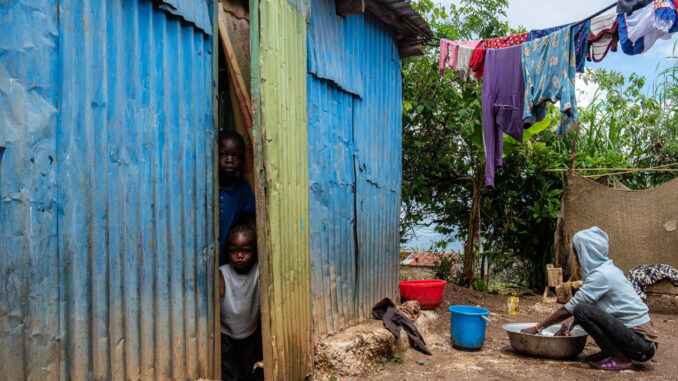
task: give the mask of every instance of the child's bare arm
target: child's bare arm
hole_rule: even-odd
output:
[[[222,298],[225,292],[225,281],[223,276],[223,272],[222,274],[220,270],[219,272],[220,278],[220,295]]]

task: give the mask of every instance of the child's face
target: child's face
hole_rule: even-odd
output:
[[[231,238],[228,244],[227,252],[228,252],[230,264],[239,273],[249,271],[255,259],[255,246],[249,234],[235,233]]]
[[[240,143],[240,142],[234,139],[224,139],[219,141],[219,168],[222,173],[229,177],[235,176],[240,171],[245,148]]]

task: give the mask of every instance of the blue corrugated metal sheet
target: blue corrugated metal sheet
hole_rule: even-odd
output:
[[[397,45],[392,31],[371,14],[365,13],[362,28],[355,28],[361,37],[352,36],[365,45],[359,58],[362,68],[368,73],[363,75],[364,96],[361,102],[356,101],[354,111],[354,122],[356,158],[356,192],[358,201],[357,214],[358,218],[357,225],[359,248],[358,259],[358,313],[361,318],[368,318],[372,306],[385,296],[395,299],[399,294],[399,221],[402,167],[402,80]]]
[[[206,34],[212,36],[212,29],[207,0],[160,0],[159,8],[167,11],[175,15],[179,16],[192,23],[199,28]]]
[[[332,0],[313,1],[309,31],[309,153],[311,254],[314,326],[316,338],[331,334],[357,321],[368,318],[372,305],[385,296],[394,298],[398,295],[399,219],[401,174],[401,121],[402,103],[400,62],[395,38],[392,31],[370,13],[337,18]],[[361,98],[350,88],[342,87],[347,69],[338,67],[343,61],[331,57],[350,56],[355,66],[349,70],[352,81],[360,80]],[[341,24],[342,33],[328,34],[318,33],[317,16],[323,22],[322,27],[337,31]],[[326,79],[316,73],[326,73],[330,78]],[[313,71],[310,62],[315,62]]]
[[[310,212],[310,238],[312,258],[312,276],[313,282],[312,293],[314,321],[325,324],[316,324],[314,334],[320,337],[339,330],[345,325],[355,321],[356,277],[355,200],[354,148],[353,125],[353,107],[355,96],[340,89],[332,83],[309,74],[308,79],[308,117]]]
[[[0,298],[0,332],[11,344],[0,346],[0,360],[7,379],[156,379],[213,377],[214,319],[215,242],[213,212],[214,124],[212,118],[212,42],[210,37],[182,19],[159,10],[151,1],[108,2],[65,0],[53,0],[27,6],[22,2],[13,2],[5,25],[16,29],[17,42],[0,34],[0,53],[11,43],[10,56],[0,54],[0,70],[10,71],[9,81],[0,74],[2,102],[14,102],[15,117],[8,121],[0,115],[0,140],[8,144],[0,170],[0,233],[3,245],[0,266],[6,298]],[[7,96],[5,82],[24,87]]]
[[[59,310],[57,240],[56,167],[56,145],[55,130],[57,118],[57,16],[53,0],[26,0],[0,4],[0,147],[5,147],[0,161],[0,365],[0,379],[55,379],[58,366]]]
[[[352,40],[348,36],[363,38],[355,35],[356,22],[363,16],[342,17],[336,14],[334,0],[318,0],[312,2],[312,15],[308,29],[308,49],[307,60],[308,72],[315,75],[315,77],[332,81],[345,91],[360,96],[363,92],[363,72],[358,57],[363,46],[357,41]]]

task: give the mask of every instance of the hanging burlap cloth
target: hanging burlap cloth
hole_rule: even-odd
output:
[[[653,189],[639,191],[616,189],[597,183],[575,173],[566,173],[564,177],[564,190],[560,214],[555,235],[555,263],[562,265],[564,270],[564,279],[581,280],[581,273],[574,260],[571,248],[573,235],[578,231],[597,225],[608,234],[610,242],[609,255],[615,265],[625,272],[637,265],[661,263],[678,268],[678,178]]]

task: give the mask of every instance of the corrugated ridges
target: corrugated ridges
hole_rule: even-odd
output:
[[[429,37],[433,37],[433,34],[423,17],[415,11],[407,0],[374,0],[382,6],[390,10],[395,14],[413,25],[425,36]]]
[[[159,0],[159,8],[183,18],[187,21],[192,23],[208,35],[212,36],[212,27],[208,7],[207,0]]]
[[[150,1],[118,3],[114,2],[60,1],[59,115],[57,137],[59,193],[59,267],[61,315],[61,376],[66,379],[105,379],[115,377],[153,379],[214,377],[211,352],[214,347],[213,315],[214,275],[213,164],[214,125],[212,119],[212,43],[209,37],[181,19],[158,10]]]
[[[356,19],[362,16],[353,16],[345,17],[336,15],[334,0],[315,0],[312,5],[312,16],[308,28],[308,72],[319,78],[325,79],[333,82],[346,92],[361,96],[363,92],[362,83],[362,69],[359,62],[356,58],[357,50],[360,45],[348,38],[349,34],[359,39],[363,36],[353,35],[351,28],[355,25],[349,20]]]
[[[259,234],[266,233],[266,255],[260,260],[262,293],[262,319],[264,339],[264,360],[266,377],[270,379],[302,380],[312,371],[311,352],[311,298],[309,244],[309,203],[306,65],[306,22],[304,16],[284,0],[261,0],[259,4],[259,19],[257,23],[251,20],[252,28],[260,34],[251,39],[254,48],[253,59],[259,58],[253,65],[253,92],[255,99],[255,120],[254,135],[262,134],[263,148],[263,165],[266,172],[266,231],[258,230]]]
[[[372,305],[385,296],[395,298],[397,294],[399,251],[399,223],[401,164],[401,119],[402,105],[400,63],[394,32],[371,14],[342,17],[326,17],[334,14],[334,2],[320,1],[312,3],[312,18],[309,29],[318,28],[337,31],[330,35],[314,32],[316,37],[329,38],[337,41],[309,38],[309,140],[311,243],[314,331],[316,339],[336,332],[358,321],[369,318]],[[360,82],[361,98],[339,85],[346,72],[351,72],[351,80]],[[337,55],[351,56],[352,69],[338,68],[339,62],[331,58]],[[319,78],[318,73],[327,73],[328,79]],[[323,23],[315,23],[316,15]],[[350,176],[344,176],[348,169]]]
[[[358,226],[359,255],[358,288],[359,292],[358,301],[360,319],[369,317],[371,307],[383,297],[396,298],[398,294],[399,222],[401,178],[402,126],[402,84],[398,51],[393,32],[374,16],[366,12],[364,19],[364,27],[360,31],[365,48],[359,58],[368,74],[363,75],[364,96],[354,109],[356,147],[357,151],[357,193],[359,201]]]
[[[356,320],[355,308],[356,284],[355,231],[355,184],[354,169],[353,108],[354,96],[342,90],[332,83],[308,74],[308,117],[310,208],[310,232],[312,267],[312,286],[314,325],[314,337],[320,338],[337,331]]]
[[[57,257],[56,150],[55,130],[57,117],[57,13],[52,0],[3,2],[0,12],[0,148],[0,184],[0,335],[1,339],[0,352],[0,378],[10,380],[34,379],[39,380],[57,379],[58,375],[58,327],[59,321]]]

